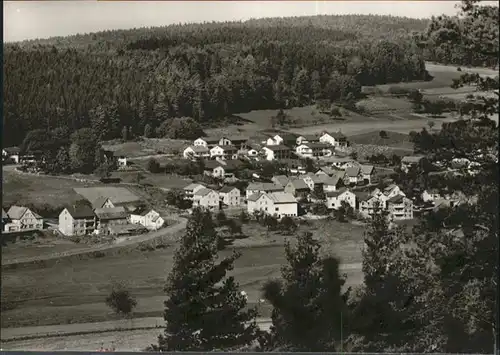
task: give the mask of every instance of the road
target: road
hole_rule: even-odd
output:
[[[93,323],[86,323],[65,325],[17,328],[8,328],[2,329],[2,335],[1,350],[24,350],[47,351],[65,350],[80,351],[96,351],[100,349],[112,349],[118,351],[141,351],[151,344],[157,343],[158,336],[162,331],[164,324],[163,318],[151,317],[147,318],[125,319],[124,320]],[[268,331],[272,320],[265,318],[261,318],[256,320],[260,329]]]

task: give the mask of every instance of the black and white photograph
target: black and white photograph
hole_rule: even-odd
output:
[[[170,352],[335,353],[499,354],[499,167],[499,1],[72,1],[3,1],[1,302],[0,347],[2,351]]]

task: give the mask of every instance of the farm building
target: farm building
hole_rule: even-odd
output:
[[[408,172],[411,167],[413,166],[417,166],[423,162],[424,156],[404,156],[401,160],[401,170],[404,172]]]
[[[284,190],[284,192],[292,195],[295,197],[302,197],[307,196],[307,194],[311,191],[309,187],[304,181],[303,179],[297,179],[299,178],[291,180],[285,185]]]
[[[333,155],[333,150],[331,146],[325,143],[316,142],[314,143],[304,143],[296,147],[296,154],[303,158],[309,158],[314,159],[312,158],[328,157]]]
[[[105,235],[109,234],[113,234],[111,227],[118,225],[123,225],[128,223],[128,214],[124,207],[115,207],[113,208],[103,208],[95,209],[94,212],[97,218],[97,229],[99,234],[103,234]]]
[[[191,200],[193,200],[194,193],[199,190],[205,188],[205,186],[195,183],[193,183],[183,188],[183,190],[185,194],[186,199]]]
[[[90,235],[96,230],[96,217],[91,207],[86,205],[79,205],[77,206],[71,206],[63,209],[59,215],[59,219],[58,228],[61,233],[67,236],[73,236]]]
[[[261,211],[267,214],[276,216],[279,218],[286,216],[295,217],[298,215],[298,203],[294,196],[288,193],[282,192],[277,192],[273,193],[257,193],[250,196],[248,199],[247,212],[252,215],[256,211]]]
[[[348,145],[347,137],[340,132],[335,132],[331,133],[324,131],[326,132],[322,132],[321,136],[319,137],[319,141],[330,145],[340,149],[346,148]]]
[[[4,161],[8,159],[11,159],[15,164],[19,164],[20,154],[20,148],[18,147],[10,147],[6,148],[3,148],[2,153],[2,160]]]
[[[272,161],[273,160],[290,159],[291,157],[291,150],[288,146],[282,145],[269,145],[271,146],[266,146],[262,148],[262,151],[265,156],[266,160]]]
[[[183,157],[186,159],[191,159],[206,158],[210,157],[210,153],[209,149],[205,146],[200,145],[202,146],[191,146],[184,149],[183,153]]]
[[[203,188],[196,190],[193,195],[193,207],[197,206],[206,208],[210,210],[218,210],[220,206],[220,201],[218,192],[204,187]]]
[[[284,192],[284,188],[282,185],[278,185],[273,183],[251,183],[247,186],[246,191],[246,195],[247,199],[250,195],[257,193],[263,193],[280,192]]]
[[[300,135],[296,140],[296,145],[299,146],[303,144],[310,143],[315,143],[319,142],[319,136],[312,134],[308,135]]]

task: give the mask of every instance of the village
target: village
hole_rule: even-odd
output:
[[[341,214],[359,220],[369,219],[376,209],[384,209],[391,222],[411,220],[422,210],[460,202],[460,194],[442,196],[435,191],[424,190],[412,198],[407,197],[403,189],[392,181],[388,173],[395,170],[359,162],[349,150],[349,142],[346,136],[340,132],[324,132],[316,135],[301,135],[290,133],[269,134],[250,139],[243,137],[199,137],[181,153],[184,160],[203,164],[203,175],[212,178],[211,184],[201,181],[194,181],[177,191],[187,207],[203,207],[214,212],[225,210],[232,214],[243,212],[251,216],[265,215],[280,219],[284,217],[316,218],[320,215]],[[109,186],[75,188],[75,192],[83,198],[77,203],[61,210],[56,225],[51,226],[61,236],[82,236],[89,235],[110,236],[137,235],[164,227],[166,218],[153,209],[147,208],[141,199],[124,186]],[[2,211],[2,231],[8,233],[45,229],[44,217],[24,206],[13,205]],[[279,163],[280,173],[266,179],[255,171],[243,185],[238,173],[249,162]],[[20,155],[17,147],[3,148],[3,158],[21,166],[36,166],[37,155]],[[404,156],[398,168],[403,174],[426,160],[424,156]],[[120,170],[129,164],[126,156],[116,156],[117,165]]]

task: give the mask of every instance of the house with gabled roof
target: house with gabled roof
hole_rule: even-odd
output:
[[[417,166],[422,163],[423,159],[425,159],[425,156],[419,155],[415,155],[413,156],[404,156],[401,160],[401,169],[402,171],[407,173],[410,169],[411,167],[416,166]]]
[[[200,137],[193,142],[194,146],[203,146],[207,148],[210,148],[216,145],[222,145],[220,146],[226,145],[230,145],[231,141],[225,137],[221,137],[209,136],[207,137]]]
[[[69,206],[62,210],[59,215],[58,224],[58,229],[64,236],[81,236],[93,234],[96,229],[97,221],[96,216],[91,206],[80,204],[82,205],[75,205]]]
[[[193,195],[193,207],[203,207],[213,211],[218,210],[220,206],[220,200],[218,192],[204,187],[203,188],[196,190]]]
[[[342,202],[346,202],[348,204],[354,209],[356,208],[356,195],[351,191],[344,187],[334,191],[329,191],[325,193],[326,199],[326,205],[328,209],[337,209],[341,207]]]
[[[237,187],[233,186],[228,185],[224,186],[218,190],[220,200],[224,205],[229,206],[240,206],[241,204],[241,193],[240,191]]]
[[[297,146],[308,143],[318,143],[319,141],[319,136],[314,134],[308,134],[304,135],[300,135],[296,140],[296,144]]]
[[[267,160],[271,161],[277,159],[290,159],[291,157],[291,150],[288,146],[282,145],[269,145],[271,146],[266,146],[262,148],[262,152]]]
[[[4,161],[8,159],[11,159],[15,164],[19,164],[20,156],[20,148],[14,146],[12,147],[3,148],[2,153],[2,161]]]
[[[43,228],[44,222],[42,217],[27,207],[14,205],[8,209],[7,214],[9,221],[4,227],[4,232],[15,232],[33,230],[42,230]]]
[[[274,177],[270,180],[274,183],[278,185],[285,186],[287,185],[290,180],[291,179],[287,176],[283,175],[275,175],[277,176],[272,176]]]
[[[397,195],[390,198],[386,201],[386,207],[392,220],[404,220],[413,219],[413,201],[410,199],[402,195]]]
[[[330,145],[340,149],[346,148],[348,145],[347,137],[340,132],[341,131],[335,132],[331,132],[323,131],[320,136],[319,139],[320,142],[329,144]]]
[[[210,157],[210,152],[208,148],[205,146],[201,145],[195,146],[190,146],[184,149],[183,153],[183,157],[186,159],[195,159],[206,158]]]
[[[295,197],[297,198],[301,198],[307,196],[310,192],[311,191],[309,187],[305,182],[303,179],[292,179],[285,185],[284,190],[285,193],[289,193]]]
[[[332,176],[338,172],[339,171],[335,169],[327,166],[323,166],[322,168],[321,166],[315,174],[319,176],[321,175]]]
[[[165,225],[165,221],[158,212],[152,209],[142,208],[129,215],[129,223],[134,224],[140,225],[150,230],[157,230]]]
[[[344,172],[335,172],[337,173],[331,176],[323,175],[318,175],[319,179],[320,178],[323,183],[323,190],[324,192],[328,192],[337,191],[340,187],[344,186]]]
[[[128,211],[122,206],[117,207],[109,208],[99,208],[94,210],[94,214],[96,215],[97,223],[97,228],[98,234],[104,235],[108,235],[112,233],[110,227],[118,225],[123,225],[128,223]]]
[[[303,158],[310,158],[312,159],[317,158],[328,157],[333,155],[333,150],[331,146],[325,143],[316,142],[314,143],[304,143],[296,147],[296,154]]]
[[[191,183],[183,188],[183,190],[185,194],[185,198],[192,201],[195,192],[205,187],[204,185],[197,183]]]
[[[318,176],[311,172],[305,174],[303,174],[298,177],[303,180],[312,192],[316,187],[316,185],[323,185],[323,180]]]
[[[210,157],[213,158],[219,158],[224,160],[237,159],[238,157],[238,148],[233,145],[215,145],[214,147],[210,149]]]
[[[93,201],[92,204],[93,209],[102,208],[112,208],[116,207],[112,202],[110,198],[108,197],[102,196]]]
[[[372,179],[374,179],[375,171],[375,167],[371,165],[360,165],[360,180],[365,183],[367,184],[371,184],[372,183]]]
[[[360,176],[361,170],[359,166],[352,166],[354,167],[350,167],[345,170],[345,175],[344,180],[346,185],[356,185],[361,181]]]
[[[294,196],[288,193],[282,192],[276,192],[272,193],[260,193],[252,194],[247,200],[247,213],[252,214],[256,211],[260,211],[266,214],[273,215],[279,218],[286,216],[295,217],[298,215],[298,203]]]

